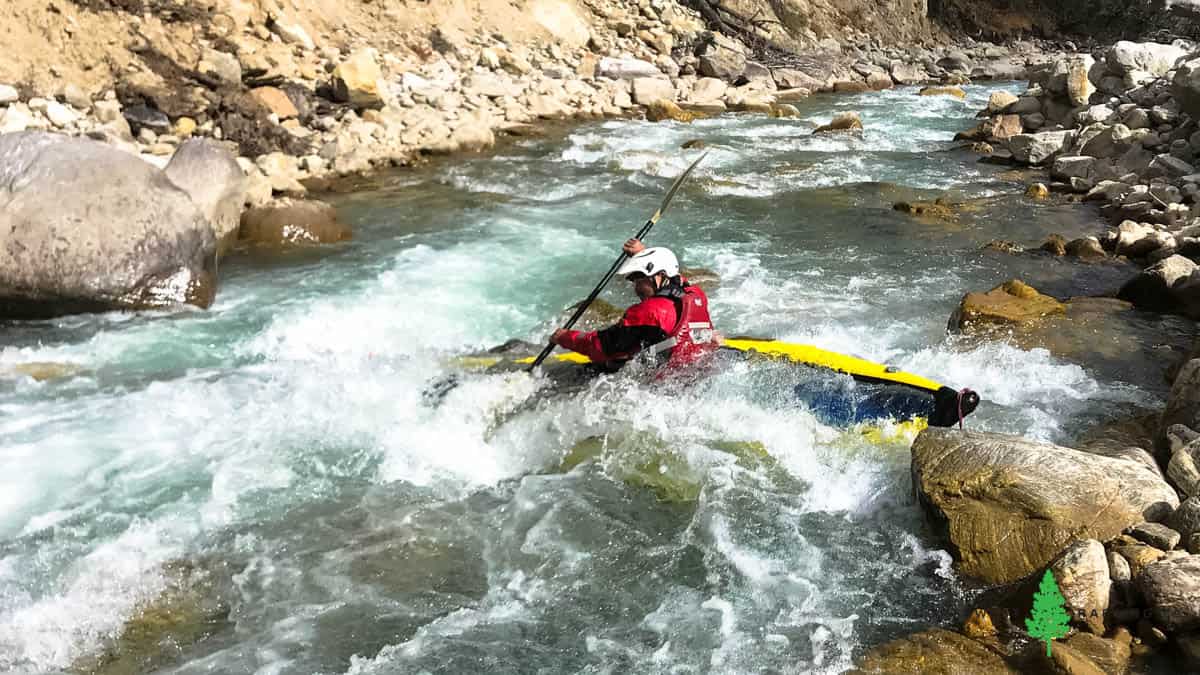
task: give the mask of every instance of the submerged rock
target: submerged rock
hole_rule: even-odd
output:
[[[838,131],[861,131],[863,127],[861,119],[857,112],[844,112],[836,115],[829,124],[819,126],[813,132],[814,134]]]
[[[957,220],[957,215],[952,206],[942,198],[930,201],[895,202],[892,207],[895,210],[915,216],[946,220]]]
[[[931,86],[922,88],[919,92],[920,96],[950,96],[961,99],[965,99],[966,95],[965,91],[959,87],[955,86]]]
[[[665,99],[656,99],[646,106],[646,120],[654,122],[669,120],[685,123],[690,123],[697,117],[696,113],[683,110],[680,106],[672,101]]]
[[[1018,672],[1007,665],[1002,657],[979,642],[957,633],[941,629],[933,629],[894,640],[870,650],[859,660],[856,669],[848,671],[848,675],[953,675],[970,673],[974,675],[1014,675]]]
[[[1159,477],[1139,463],[1088,454],[1073,449],[1001,434],[930,428],[920,433],[912,448],[913,482],[922,503],[945,533],[963,572],[991,583],[1013,582],[1043,568],[1073,540],[1086,537],[1104,542],[1139,522],[1160,520],[1179,504],[1174,491]]]
[[[72,665],[72,670],[97,675],[119,675],[154,671],[172,664],[182,655],[183,650],[231,626],[229,619],[230,607],[225,599],[226,571],[220,567],[203,567],[192,561],[182,560],[163,565],[163,573],[167,579],[167,586],[161,594],[140,608],[126,621],[119,634],[112,638],[99,653],[81,659]]]
[[[41,382],[67,378],[84,372],[84,368],[75,364],[50,362],[29,362],[14,365],[8,368],[9,372],[17,375],[31,378],[36,381]]]

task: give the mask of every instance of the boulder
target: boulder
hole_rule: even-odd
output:
[[[1057,300],[1044,294],[1018,280],[1010,280],[984,293],[966,293],[950,320],[950,329],[961,331],[982,325],[997,325],[1020,324],[1036,321],[1047,316],[1065,313],[1065,306]]]
[[[1193,58],[1185,61],[1177,68],[1172,84],[1171,92],[1178,103],[1182,111],[1195,118],[1200,118],[1200,58]]]
[[[796,69],[788,69],[777,69],[772,72],[776,85],[782,89],[805,89],[809,91],[818,91],[823,89],[827,86],[824,81],[810,75],[803,71]]]
[[[1123,40],[1115,43],[1106,53],[1106,62],[1108,70],[1117,76],[1124,77],[1132,73],[1141,72],[1157,77],[1165,75],[1173,68],[1176,61],[1187,54],[1186,50],[1176,45],[1153,43],[1137,43]]]
[[[1181,255],[1173,255],[1147,268],[1125,284],[1118,292],[1118,298],[1129,301],[1141,309],[1182,314],[1194,319],[1200,318],[1200,282],[1196,276],[1197,265],[1189,259]]]
[[[1050,566],[1064,599],[1067,610],[1075,617],[1079,617],[1092,633],[1102,636],[1105,632],[1104,616],[1107,611],[1112,583],[1104,545],[1092,538],[1071,543],[1057,560]]]
[[[961,634],[941,629],[933,629],[894,640],[869,650],[857,663],[857,668],[848,671],[846,675],[953,675],[969,673],[973,675],[1014,675],[1018,672],[1008,666],[1003,658],[979,642]]]
[[[699,54],[699,71],[701,75],[721,79],[728,82],[736,82],[743,74],[746,68],[747,60],[744,50],[739,43],[719,33],[713,33],[713,39],[704,46]]]
[[[1167,475],[1171,483],[1186,497],[1193,497],[1200,494],[1200,444],[1190,443],[1172,452],[1167,468]]]
[[[936,428],[923,430],[912,446],[913,482],[923,506],[932,514],[934,522],[943,529],[964,573],[994,583],[1014,582],[1042,569],[1071,542],[1082,537],[1105,541],[1116,536],[1131,525],[1148,520],[1160,520],[1179,504],[1174,490],[1140,463],[1089,454],[1068,448],[995,433]]]
[[[232,153],[216,142],[209,139],[192,139],[181,144],[175,152],[165,170],[166,175],[174,184],[188,193],[192,201],[201,211],[210,224],[217,241],[218,252],[224,253],[237,238],[237,232],[246,195],[245,175]]]
[[[1145,600],[1155,624],[1169,631],[1184,631],[1200,627],[1200,556],[1190,555],[1180,558],[1161,560],[1147,566],[1134,581]]]
[[[966,95],[964,90],[956,86],[931,86],[922,88],[919,92],[920,96],[950,96],[961,99],[965,99]]]
[[[1200,427],[1200,359],[1190,359],[1182,365],[1176,375],[1167,399],[1167,404],[1162,414],[1161,428],[1170,431],[1176,425],[1192,429]],[[1190,442],[1179,449],[1186,448]]]
[[[599,60],[596,70],[596,76],[617,80],[627,80],[631,81],[640,78],[662,77],[663,73],[652,63],[642,60],[630,58],[620,58],[604,57]]]
[[[1096,90],[1089,77],[1089,73],[1095,63],[1094,58],[1089,55],[1074,56],[1067,62],[1066,85],[1067,100],[1074,106],[1078,107],[1087,105],[1091,96]]]
[[[1069,180],[1074,177],[1089,178],[1096,161],[1095,157],[1081,156],[1066,157],[1060,156],[1055,159],[1052,165],[1051,176],[1061,180]]]
[[[813,132],[814,134],[831,132],[836,131],[861,131],[863,127],[859,114],[853,111],[840,113],[834,116],[830,123],[817,127]]]
[[[1009,146],[1014,158],[1021,163],[1033,165],[1040,165],[1069,149],[1075,137],[1075,132],[1067,131],[1042,132],[1034,134],[1019,134],[1009,139]]]
[[[299,117],[299,112],[286,93],[276,87],[265,86],[253,89],[249,93],[252,98],[281,120]]]
[[[355,52],[347,59],[337,66],[333,73],[333,91],[335,99],[340,102],[348,103],[358,108],[382,108],[384,103],[381,94],[380,82],[382,73],[375,59],[375,50],[367,48]]]
[[[249,209],[242,216],[239,238],[249,243],[272,246],[290,246],[334,243],[351,239],[350,227],[339,221],[335,208],[320,201],[284,198],[265,206]]]
[[[223,85],[240,85],[242,80],[242,69],[237,57],[231,54],[211,49],[204,49],[197,67],[198,71],[216,80]]]
[[[720,79],[708,77],[698,79],[692,89],[690,101],[698,103],[709,103],[721,100],[728,89],[728,85]]]
[[[1015,104],[1019,101],[1018,97],[1008,92],[1002,91],[991,92],[987,107],[987,113],[993,115],[1008,111],[1005,109]]]
[[[212,302],[216,288],[215,258],[217,245],[211,225],[187,193],[175,185],[164,172],[134,156],[95,141],[38,132],[23,132],[0,137],[0,221],[5,243],[0,249],[0,316],[7,318],[36,318],[83,312],[164,307],[186,302],[205,308]]]
[[[1119,628],[1110,640],[1084,632],[1080,632],[1070,636],[1065,642],[1056,642],[1053,648],[1052,657],[1056,665],[1068,675],[1123,675],[1128,672],[1131,655],[1132,636],[1127,629]]]
[[[1180,533],[1162,524],[1148,522],[1139,524],[1131,528],[1128,533],[1136,539],[1150,546],[1166,551],[1172,550],[1179,542],[1181,538]]]
[[[897,83],[903,85],[914,85],[925,81],[929,79],[928,75],[920,65],[904,63],[899,61],[891,63],[890,72],[893,80]]]
[[[658,101],[675,101],[675,90],[670,80],[663,78],[639,78],[632,81],[632,96],[634,103],[645,106]]]
[[[1042,103],[1037,97],[1029,96],[1021,96],[1007,109],[1002,112],[1023,115],[1028,114],[1041,113],[1042,109]]]

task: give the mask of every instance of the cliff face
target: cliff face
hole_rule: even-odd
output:
[[[999,40],[1021,34],[1050,38],[1090,37],[1098,41],[1191,35],[1196,35],[1196,27],[1168,12],[1164,0],[929,0],[929,16],[950,30],[967,34],[980,39]]]

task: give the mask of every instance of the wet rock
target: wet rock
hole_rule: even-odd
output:
[[[1023,133],[1023,126],[1018,115],[997,115],[984,120],[972,129],[955,135],[954,140],[970,140],[979,141],[984,140],[996,143],[1001,143],[1016,135]]]
[[[897,202],[893,204],[893,210],[916,216],[945,220],[957,220],[957,215],[952,205],[940,198],[933,201]]]
[[[350,227],[338,220],[336,209],[323,202],[285,198],[266,206],[249,209],[242,215],[239,239],[250,243],[277,246],[287,246],[327,244],[348,240],[352,237]]]
[[[79,365],[68,363],[44,362],[30,362],[26,363],[20,363],[7,368],[8,372],[21,376],[30,378],[38,382],[43,382],[62,379],[82,373],[84,369]]]
[[[707,147],[707,142],[702,139],[693,139],[685,142],[681,145],[681,149],[702,149]]]
[[[1032,199],[1041,200],[1048,199],[1050,195],[1049,188],[1043,183],[1032,183],[1026,190],[1024,195]]]
[[[201,211],[211,226],[218,245],[218,252],[225,252],[236,239],[246,191],[244,173],[232,153],[216,142],[209,139],[194,139],[182,143],[175,152],[165,170],[166,176],[177,186],[187,192],[193,202]]]
[[[950,320],[950,329],[958,331],[969,330],[979,325],[998,325],[1027,323],[1036,321],[1048,316],[1065,312],[1065,306],[1057,300],[1044,294],[1018,280],[1011,280],[984,293],[966,293]]]
[[[933,629],[894,640],[870,650],[858,661],[856,669],[848,671],[848,675],[918,675],[968,673],[975,675],[1009,675],[1018,672],[1009,667],[1002,657],[975,640],[953,632],[940,629]]]
[[[838,131],[855,131],[863,129],[861,118],[857,112],[844,112],[836,115],[829,124],[819,126],[813,132],[814,134]]]
[[[771,105],[771,108],[769,114],[771,118],[792,118],[799,117],[800,114],[799,109],[792,105],[784,103],[776,103]]]
[[[1052,234],[1047,239],[1040,247],[1041,250],[1057,257],[1066,256],[1066,242],[1065,238],[1057,234]]]
[[[163,573],[167,581],[166,587],[160,594],[138,608],[121,628],[119,633],[106,641],[100,653],[80,659],[72,664],[71,671],[100,675],[117,675],[158,671],[177,662],[186,649],[231,628],[229,603],[225,599],[228,575],[223,565],[211,565],[207,568],[190,561],[176,561],[163,566]]]
[[[1075,137],[1075,131],[1063,131],[1041,132],[1034,134],[1019,134],[1009,139],[1009,148],[1018,162],[1033,165],[1040,165],[1069,149]]]
[[[1185,256],[1173,255],[1146,269],[1124,285],[1118,292],[1118,298],[1129,301],[1139,308],[1154,311],[1179,313],[1192,318],[1200,318],[1200,282],[1196,278],[1197,265]]]
[[[337,66],[333,73],[333,91],[336,101],[348,103],[358,108],[382,108],[384,103],[382,99],[379,84],[382,74],[375,60],[374,49],[363,49],[354,53],[347,59]]]
[[[953,86],[931,86],[922,88],[919,92],[920,96],[950,96],[961,99],[965,99],[966,95],[965,91],[959,87]]]
[[[962,632],[968,637],[978,640],[994,637],[997,635],[997,631],[988,613],[981,609],[974,609],[963,624]]]
[[[0,314],[11,318],[46,317],[80,312],[161,307],[185,302],[207,308],[215,293],[215,240],[212,228],[186,192],[175,186],[166,175],[138,158],[94,141],[37,132],[25,132],[0,137],[0,201],[6,204],[0,215],[0,231],[15,233],[0,253]]]
[[[1066,255],[1086,260],[1098,260],[1106,258],[1107,254],[1096,237],[1085,237],[1073,240],[1067,243],[1064,251]]]
[[[983,250],[990,250],[1008,254],[1017,254],[1023,252],[1025,248],[1015,242],[1004,240],[992,240],[983,246]]]
[[[1136,539],[1161,550],[1168,551],[1174,548],[1180,542],[1180,534],[1166,526],[1159,523],[1146,522],[1137,525],[1129,529],[1128,533]]]
[[[1170,631],[1189,630],[1200,626],[1200,556],[1190,555],[1179,559],[1159,561],[1146,567],[1142,574],[1134,580],[1145,599],[1155,623]]]
[[[1134,523],[1160,519],[1179,503],[1172,488],[1138,463],[1092,455],[1068,448],[995,433],[930,428],[920,433],[912,447],[912,478],[922,504],[944,531],[964,573],[991,582],[1011,582],[1044,568],[1070,542],[1081,537],[1107,541]],[[1108,505],[1098,513],[1095,503]]]
[[[695,114],[684,110],[677,104],[669,100],[661,99],[657,99],[646,106],[646,119],[653,122],[669,120],[685,123],[690,123],[696,118]]]
[[[1099,541],[1088,539],[1072,542],[1057,560],[1050,566],[1065,601],[1065,606],[1074,617],[1082,617],[1081,621],[1095,634],[1104,635],[1104,616],[1108,609],[1111,581],[1104,547]]]
[[[871,92],[871,88],[865,82],[854,80],[852,81],[839,81],[834,83],[833,91],[837,93],[854,94]]]

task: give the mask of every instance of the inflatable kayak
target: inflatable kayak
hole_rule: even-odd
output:
[[[863,359],[806,345],[751,338],[730,338],[722,340],[720,352],[754,358],[784,360],[807,367],[809,372],[798,372],[793,389],[797,399],[808,406],[822,422],[836,426],[847,426],[889,419],[918,428],[927,425],[945,427],[954,425],[975,411],[980,401],[979,395],[970,390],[959,391],[927,378]],[[522,357],[489,354],[480,356],[459,357],[456,361],[461,368],[488,369],[499,365],[524,366],[534,362],[534,356]],[[591,364],[586,356],[572,352],[561,352],[550,355],[547,364]],[[830,371],[849,377],[830,377]]]

